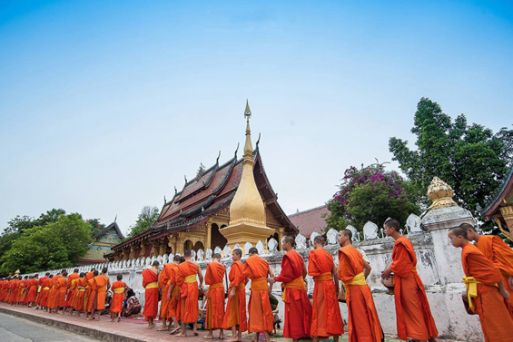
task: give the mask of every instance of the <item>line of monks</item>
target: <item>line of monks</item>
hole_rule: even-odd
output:
[[[54,275],[47,273],[42,278],[37,275],[23,278],[16,276],[8,279],[0,280],[0,301],[15,305],[25,305],[52,313],[62,313],[66,312],[80,316],[83,312],[88,320],[98,319],[105,309],[107,296],[107,292],[111,287],[113,294],[109,308],[113,321],[117,316],[119,320],[128,286],[122,281],[122,275],[117,276],[118,280],[111,285],[107,274],[107,270],[105,267],[100,273],[94,269],[86,273],[80,273],[76,268],[73,273],[69,274],[64,270]]]
[[[229,275],[221,261],[221,255],[214,254],[203,278],[199,265],[193,262],[191,250],[186,251],[183,257],[178,255],[160,271],[158,260],[142,272],[145,295],[144,317],[152,328],[157,315],[163,323],[162,329],[181,336],[188,336],[188,326],[192,326],[192,334],[197,336],[196,323],[200,317],[199,297],[204,295],[206,299],[205,323],[209,331],[207,338],[214,339],[214,331],[219,330],[219,339],[224,338],[224,330],[232,330],[230,341],[240,341],[243,332],[255,333],[256,341],[262,336],[267,342],[275,324],[270,299],[270,292],[274,283],[281,283],[284,306],[284,336],[295,340],[310,336],[314,341],[331,337],[337,342],[346,329],[351,342],[377,342],[385,340],[371,291],[366,280],[371,271],[370,265],[359,250],[351,245],[352,233],[348,229],[339,232],[338,268],[331,253],[324,248],[325,240],[323,236],[315,237],[307,268],[302,256],[294,249],[294,238],[286,236],[282,240],[283,255],[280,274],[275,275],[265,260],[259,256],[256,248],[251,248],[247,260],[243,262],[241,249],[232,250],[232,262]],[[466,291],[463,298],[470,314],[478,314],[486,341],[502,342],[513,341],[513,250],[497,236],[482,236],[468,223],[449,231],[449,238],[453,246],[462,248],[462,261]],[[68,276],[65,271],[55,276],[48,275],[42,278],[4,280],[0,282],[0,300],[13,304],[20,303],[54,312],[58,311],[85,312],[88,319],[93,319],[96,313],[103,310],[109,283],[105,268],[100,275],[95,269],[85,274],[74,273]],[[423,283],[416,270],[416,256],[412,243],[400,233],[400,223],[394,219],[387,219],[384,225],[386,235],[395,239],[391,262],[381,274],[384,284],[392,288],[395,299],[397,334],[401,340],[434,341],[438,334]],[[118,274],[118,281],[112,284],[113,298],[110,309],[113,320],[119,316],[127,287]],[[305,280],[306,274],[314,278],[313,300],[309,300]],[[346,302],[348,313],[347,328],[342,319],[339,302]],[[250,302],[246,304],[246,285],[250,281]],[[203,282],[209,287],[204,291]]]

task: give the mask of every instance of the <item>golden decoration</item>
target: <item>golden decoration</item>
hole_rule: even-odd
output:
[[[457,203],[453,200],[454,192],[452,188],[438,177],[434,177],[431,183],[428,188],[427,194],[432,203],[429,209],[433,209],[449,207],[457,206]]]

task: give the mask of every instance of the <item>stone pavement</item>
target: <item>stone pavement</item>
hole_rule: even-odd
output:
[[[144,341],[148,342],[175,341],[187,341],[191,342],[200,341],[205,341],[206,331],[199,331],[199,337],[188,337],[188,338],[172,336],[166,332],[155,329],[148,329],[142,316],[131,318],[123,318],[120,323],[115,322],[111,322],[109,316],[102,316],[100,320],[87,321],[84,317],[71,316],[68,314],[49,314],[45,312],[22,306],[11,306],[4,303],[0,303],[0,312],[24,318],[33,321],[56,327],[74,333],[88,336],[88,337],[104,341],[129,342],[137,342]],[[279,336],[271,337],[272,341],[289,341],[291,340]],[[245,335],[242,340],[246,341],[251,340],[249,335]],[[386,342],[398,341],[398,340],[386,338]],[[347,334],[340,340],[347,341]]]

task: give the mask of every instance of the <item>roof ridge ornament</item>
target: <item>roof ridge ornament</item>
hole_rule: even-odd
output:
[[[457,206],[457,203],[453,199],[454,194],[454,190],[446,183],[439,178],[438,177],[434,177],[430,185],[429,185],[427,193],[428,197],[432,202],[431,206],[427,209],[436,209],[440,208]]]
[[[216,165],[220,164],[219,163],[219,161],[221,154],[221,150],[219,150],[218,155],[216,161]]]
[[[256,142],[256,150],[258,150],[260,141],[261,139],[261,133],[259,133],[258,138]]]
[[[234,156],[236,159],[237,155],[239,148],[240,144],[238,141],[236,149],[234,153]]]

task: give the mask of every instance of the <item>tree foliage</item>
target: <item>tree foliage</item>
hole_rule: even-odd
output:
[[[19,237],[12,242],[12,247],[0,258],[0,271],[4,274],[19,269],[22,273],[50,269],[68,267],[74,265],[80,256],[84,255],[87,251],[88,245],[91,241],[91,225],[85,222],[79,214],[60,215],[48,217],[48,219],[40,222],[50,222],[42,225],[32,227],[23,231]]]
[[[394,217],[404,222],[410,213],[418,213],[419,210],[414,192],[409,184],[396,171],[386,171],[383,164],[375,164],[360,168],[352,167],[346,170],[339,190],[328,203],[330,214],[327,218],[328,226],[337,229],[343,229],[350,224],[361,230],[368,220],[380,225],[388,217]]]
[[[137,235],[143,232],[152,227],[153,224],[155,223],[159,216],[159,209],[156,207],[146,206],[142,208],[142,209],[137,219],[136,223],[132,226],[128,237],[132,237]]]
[[[437,176],[452,186],[455,192],[455,198],[459,204],[468,209],[476,216],[480,215],[480,208],[485,206],[489,196],[493,194],[506,174],[508,167],[512,167],[513,147],[513,131],[503,128],[495,134],[489,129],[477,124],[468,124],[465,115],[461,114],[453,121],[450,116],[442,112],[441,106],[427,98],[421,98],[417,106],[417,110],[414,117],[414,125],[411,131],[416,137],[415,144],[417,148],[413,150],[408,147],[407,141],[392,137],[389,141],[389,148],[394,156],[394,160],[398,161],[401,169],[411,181],[416,192],[426,202],[425,192],[433,177]]]

